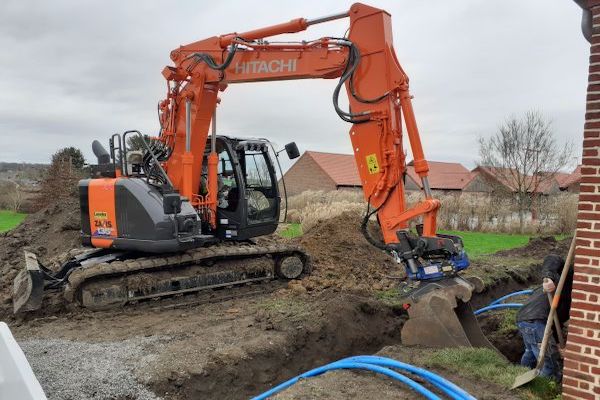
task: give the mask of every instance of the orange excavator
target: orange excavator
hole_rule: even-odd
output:
[[[216,135],[216,109],[220,101],[218,95],[232,84],[297,79],[339,79],[333,93],[333,110],[350,125],[349,133],[368,209],[361,226],[370,243],[391,255],[406,268],[410,282],[402,291],[410,317],[403,330],[404,342],[437,345],[489,345],[481,333],[468,303],[475,286],[457,274],[469,265],[460,237],[436,234],[436,215],[441,203],[434,198],[428,182],[428,163],[425,159],[409,92],[409,80],[399,63],[393,47],[391,17],[386,11],[356,2],[347,12],[315,19],[300,19],[250,31],[216,36],[181,46],[170,53],[173,64],[162,71],[167,84],[167,97],[158,104],[160,135],[148,139],[135,130],[111,136],[109,152],[97,140],[92,145],[99,164],[91,166],[91,177],[79,183],[83,244],[95,249],[68,260],[59,271],[52,271],[39,263],[33,253],[26,253],[26,269],[16,278],[14,290],[15,312],[40,308],[44,290],[61,289],[67,299],[91,308],[103,308],[135,301],[271,279],[296,279],[310,271],[309,256],[300,248],[287,245],[259,245],[251,239],[274,232],[280,215],[280,198],[272,156],[275,150],[267,139],[247,139]],[[284,33],[299,33],[313,25],[349,17],[349,29],[346,37],[328,37],[302,42],[272,42],[266,39]],[[402,125],[403,121],[414,160],[414,167],[422,182],[424,199],[410,209],[406,206],[403,180],[406,170]],[[366,224],[375,216],[382,232],[383,242],[370,236]],[[342,109],[337,101],[343,87],[348,95],[349,110]],[[299,156],[295,143],[285,145],[290,159]],[[409,229],[410,220],[423,219],[414,232]],[[136,136],[139,149],[128,148]]]

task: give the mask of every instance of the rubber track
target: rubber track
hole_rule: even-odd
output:
[[[102,277],[124,276],[139,272],[151,272],[155,270],[167,270],[185,266],[199,264],[211,261],[235,260],[241,258],[286,255],[296,254],[302,256],[304,263],[303,275],[309,273],[311,269],[310,257],[299,246],[283,244],[260,245],[233,243],[229,242],[202,248],[193,249],[182,253],[170,255],[166,257],[160,256],[148,256],[132,259],[87,265],[73,270],[68,279],[68,283],[64,290],[64,296],[67,301],[73,302],[80,287],[89,280],[96,280]]]

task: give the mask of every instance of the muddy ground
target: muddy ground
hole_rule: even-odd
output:
[[[50,399],[244,399],[260,393],[273,385],[316,366],[350,355],[376,353],[385,347],[384,354],[409,362],[413,350],[401,346],[400,331],[407,314],[394,299],[393,291],[403,273],[391,258],[369,245],[359,232],[360,215],[347,213],[335,220],[324,221],[297,241],[312,255],[314,271],[301,281],[255,285],[138,304],[111,311],[91,312],[77,307],[53,304],[52,311],[14,318],[11,311],[10,285],[21,264],[21,249],[28,248],[38,253],[43,261],[51,265],[57,255],[72,248],[77,241],[79,215],[71,205],[49,207],[30,217],[18,228],[0,237],[0,320],[5,320],[22,346]],[[551,251],[566,252],[567,244],[546,239],[533,241],[526,249],[511,251],[475,262],[467,274],[483,276],[487,289],[472,300],[475,308],[503,294],[539,282],[539,266],[544,255]],[[404,389],[380,377],[341,371],[299,385],[279,398],[319,398],[326,399],[358,397],[375,398],[396,398]],[[492,341],[513,361],[520,357],[519,335],[499,329],[501,322],[493,316],[481,319],[485,330]],[[508,398],[503,389],[492,384],[452,375],[453,379],[476,394],[486,393],[485,398]],[[414,395],[406,392],[406,399]]]

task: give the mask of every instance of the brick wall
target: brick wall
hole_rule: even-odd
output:
[[[600,399],[600,1],[590,0],[588,4],[593,14],[594,34],[592,38],[584,131],[582,177],[580,187],[577,230],[577,247],[575,255],[575,270],[568,338],[564,364],[563,399]]]
[[[336,190],[336,186],[334,182],[321,168],[306,151],[298,160],[284,175],[285,182],[288,196],[292,196],[300,193],[306,190],[318,190],[329,191]],[[280,192],[283,196],[283,191],[280,183]]]

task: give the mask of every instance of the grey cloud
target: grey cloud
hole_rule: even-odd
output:
[[[14,1],[0,2],[0,138],[0,159],[7,161],[46,161],[54,150],[65,145],[77,145],[90,157],[90,141],[132,128],[155,134],[157,128],[156,103],[164,96],[165,84],[160,72],[169,61],[169,52],[177,46],[217,34],[248,30],[302,16],[310,18],[343,10],[351,4],[337,1],[288,2],[271,0],[255,3],[229,0],[211,3],[192,1],[167,2],[161,1],[128,2],[120,1]],[[411,80],[411,89],[426,155],[431,159],[460,161],[472,167],[477,157],[477,136],[491,134],[506,116],[533,108],[543,111],[552,119],[554,128],[561,141],[571,137],[579,146],[581,140],[585,98],[588,47],[579,30],[580,8],[565,0],[477,0],[445,1],[374,0],[370,2],[392,13],[396,52]],[[223,102],[219,107],[219,130],[227,134],[266,136],[280,144],[295,140],[304,149],[350,153],[349,126],[334,114],[330,100],[335,81],[300,81],[231,86],[222,95]],[[339,21],[310,28],[307,32],[282,38],[310,39],[326,35],[343,35],[347,22]]]

